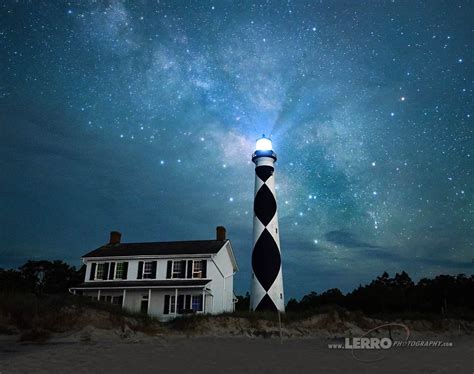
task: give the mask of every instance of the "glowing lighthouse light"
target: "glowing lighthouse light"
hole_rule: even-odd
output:
[[[270,139],[265,137],[265,135],[263,135],[262,138],[259,138],[256,143],[256,150],[259,151],[268,151],[272,150],[272,143]]]

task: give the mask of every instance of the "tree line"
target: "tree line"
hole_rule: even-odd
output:
[[[303,297],[299,302],[294,299],[288,300],[287,311],[300,311],[318,308],[327,305],[336,305],[349,310],[360,310],[367,314],[402,313],[440,313],[446,315],[451,311],[474,311],[474,275],[468,276],[461,274],[456,276],[446,275],[439,275],[431,279],[423,278],[415,284],[406,272],[401,272],[392,277],[386,272],[365,286],[359,285],[359,287],[345,295],[337,288],[328,290],[320,294],[313,292]]]
[[[299,301],[293,298],[289,300],[286,306],[286,312],[307,312],[316,311],[328,306],[337,306],[349,310],[362,311],[366,314],[407,313],[439,313],[445,315],[452,311],[472,313],[474,309],[474,275],[468,276],[461,274],[456,276],[446,275],[439,275],[431,279],[423,278],[415,284],[406,272],[402,271],[391,278],[387,272],[385,272],[367,285],[361,286],[344,295],[338,288],[330,289],[322,293],[312,292],[302,297]],[[248,293],[244,296],[238,296],[237,310],[248,310],[250,298]]]
[[[433,278],[424,278],[415,283],[406,272],[402,271],[391,278],[386,271],[367,285],[361,286],[344,295],[338,288],[330,289],[322,293],[311,292],[302,297],[299,301],[293,298],[288,301],[286,308],[287,312],[310,312],[329,306],[336,306],[350,310],[360,310],[367,314],[404,313],[440,313],[446,315],[452,311],[473,313],[474,309],[474,275],[467,276],[463,273],[456,276],[446,275],[439,275]],[[37,294],[43,294],[65,293],[71,287],[78,285],[84,281],[85,271],[84,265],[77,269],[60,260],[52,261],[34,261],[30,260],[17,269],[0,269],[0,292],[29,292]],[[245,296],[237,296],[236,310],[249,310],[250,297],[248,291]]]

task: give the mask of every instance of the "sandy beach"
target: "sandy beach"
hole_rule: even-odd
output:
[[[454,342],[451,348],[397,348],[384,352],[384,358],[380,361],[369,363],[360,362],[352,357],[351,350],[330,350],[327,345],[332,341],[326,338],[293,338],[280,340],[276,338],[220,337],[172,337],[137,338],[120,341],[106,339],[83,342],[72,339],[58,339],[42,344],[20,344],[7,337],[0,342],[0,370],[2,374],[15,373],[126,373],[155,371],[165,373],[216,373],[220,372],[231,373],[396,373],[472,373],[474,369],[474,338],[470,336],[443,336],[442,340]]]

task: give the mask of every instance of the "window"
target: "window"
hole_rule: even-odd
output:
[[[124,274],[124,270],[125,266],[123,262],[119,262],[121,263],[116,263],[116,268],[115,279],[122,279]]]
[[[143,274],[143,278],[153,278],[153,262],[146,262],[144,263]]]
[[[122,306],[123,300],[123,296],[114,296],[112,299],[112,304],[118,306]]]
[[[202,295],[193,295],[192,298],[192,309],[194,312],[203,310],[203,302]]]
[[[157,261],[150,261],[146,262],[142,261],[138,261],[138,266],[137,279],[156,279]],[[127,265],[125,265],[125,275],[127,271]]]
[[[173,278],[181,278],[182,276],[183,269],[183,265],[181,261],[174,261],[173,264]]]
[[[103,279],[104,277],[105,265],[104,263],[101,263],[97,264],[97,268],[96,277],[94,278],[99,279]]]
[[[175,295],[165,295],[164,300],[164,314],[181,314],[188,313],[192,310],[193,313],[200,312],[204,312],[204,307],[203,302],[204,298],[202,294],[200,295],[181,294],[176,297]]]
[[[195,278],[202,278],[202,270],[203,266],[202,265],[202,261],[193,261],[193,272],[192,277]]]

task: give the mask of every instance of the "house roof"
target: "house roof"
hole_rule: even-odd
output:
[[[190,287],[200,287],[204,286],[212,280],[209,279],[174,279],[170,280],[158,280],[146,281],[142,280],[138,281],[94,281],[82,283],[75,287],[70,288],[73,289],[92,289],[115,288],[159,288],[161,287],[166,288],[179,287],[177,288]]]
[[[126,243],[112,244],[108,244],[100,247],[84,255],[83,258],[106,257],[112,257],[150,255],[188,255],[211,254],[217,253],[224,245],[227,241],[209,240],[201,240],[197,241],[185,241],[163,242]]]

